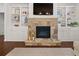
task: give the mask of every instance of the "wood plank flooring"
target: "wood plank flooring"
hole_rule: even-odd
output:
[[[17,47],[30,48],[34,47],[37,48],[35,47],[41,48],[39,47],[45,48],[45,47],[50,48],[59,48],[57,47],[62,48],[73,48],[73,42],[71,41],[72,42],[68,41],[63,41],[61,44],[61,46],[53,46],[47,47],[49,46],[43,46],[43,47],[41,46],[25,46],[25,43],[23,42],[17,42],[19,41],[16,42],[12,41],[8,41],[4,42],[4,36],[0,36],[0,56],[4,56],[8,53],[13,49]]]

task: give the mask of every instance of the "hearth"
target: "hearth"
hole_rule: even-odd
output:
[[[36,26],[36,38],[50,38],[50,26]]]

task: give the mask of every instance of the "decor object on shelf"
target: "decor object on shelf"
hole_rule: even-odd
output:
[[[68,24],[68,26],[74,27],[78,27],[79,26],[78,22],[70,22],[72,23]]]
[[[58,25],[59,23],[61,27],[69,27],[67,26],[71,27],[69,26],[73,27],[77,25],[71,26],[71,25],[73,21],[76,21],[73,19],[76,19],[76,11],[75,13],[76,7],[74,6],[57,6],[57,13],[58,21]]]
[[[19,7],[14,7],[16,8],[13,7],[12,9],[13,13],[11,15],[11,20],[13,25],[17,27],[18,26],[20,25],[20,11]]]
[[[29,10],[28,6],[24,7],[11,7],[10,11],[11,9],[11,19],[12,25],[16,26],[16,27],[20,25],[24,26],[28,24],[27,23],[29,11],[28,8]]]
[[[26,25],[26,24],[28,20],[28,16],[29,12],[28,13],[28,8],[24,7],[22,7],[21,10],[21,25],[24,25],[22,26]]]
[[[65,7],[57,7],[57,11],[58,23],[63,27],[67,26],[66,25],[65,21],[66,17],[66,13],[65,15],[66,10]]]

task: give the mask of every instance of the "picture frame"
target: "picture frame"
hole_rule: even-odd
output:
[[[20,8],[18,7],[12,7],[11,20],[12,24],[15,26],[19,26],[20,24]]]
[[[21,10],[21,25],[24,26],[27,24],[28,18],[28,8],[26,7],[22,7]]]

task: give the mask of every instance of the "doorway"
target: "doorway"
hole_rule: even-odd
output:
[[[4,39],[4,13],[0,13],[0,57],[3,53],[3,49]]]

